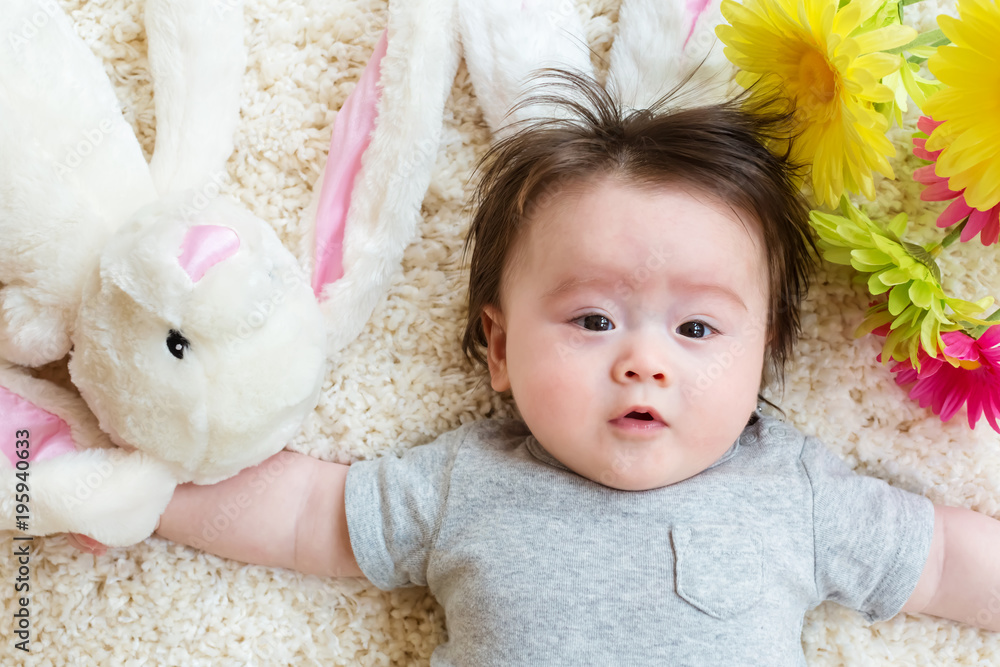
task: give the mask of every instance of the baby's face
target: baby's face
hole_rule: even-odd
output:
[[[592,480],[621,490],[644,490],[672,484],[701,472],[721,457],[736,440],[754,410],[765,354],[768,295],[765,259],[756,221],[742,222],[731,208],[703,194],[677,187],[639,188],[603,179],[596,183],[568,189],[537,208],[519,239],[506,269],[501,312],[490,306],[484,315],[492,386],[499,391],[510,389],[524,420],[540,444],[566,467]]]

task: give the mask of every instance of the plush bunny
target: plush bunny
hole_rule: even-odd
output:
[[[145,14],[157,122],[155,151],[148,167],[100,64],[52,0],[7,0],[0,21],[0,354],[0,364],[0,528],[39,535],[74,531],[110,546],[126,546],[149,536],[178,483],[214,484],[279,452],[317,402],[328,358],[360,333],[413,236],[438,145],[443,108],[457,65],[457,48],[431,36],[394,32],[394,24],[413,25],[409,12],[438,13],[441,25],[452,25],[452,4],[421,0],[390,10],[389,25],[356,89],[337,116],[327,165],[307,214],[316,220],[306,264],[316,269],[312,279],[266,223],[220,194],[237,118],[244,63],[242,6],[238,0],[147,0]],[[13,365],[37,367],[70,353],[69,372],[81,398]],[[404,78],[379,80],[383,59]],[[428,61],[408,58],[415,51],[428,54]]]
[[[554,110],[516,104],[528,89],[546,86],[545,68],[559,68],[595,78],[587,40],[574,3],[567,0],[534,0],[530,2],[480,2],[476,0],[458,0],[459,22],[466,63],[485,117],[495,136],[503,136],[524,119],[552,117]],[[607,85],[626,108],[642,109],[682,86],[685,93],[672,101],[690,106],[723,100],[734,92],[733,69],[713,31],[722,20],[719,0],[625,0],[619,9],[618,34],[611,49]]]

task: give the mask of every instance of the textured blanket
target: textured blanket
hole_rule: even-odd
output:
[[[2,665],[426,665],[435,646],[446,638],[444,613],[422,587],[385,593],[360,580],[329,580],[229,561],[157,538],[98,557],[78,553],[60,536],[34,540],[31,561],[31,654],[15,650],[11,636],[17,567],[11,538],[0,539]],[[491,138],[463,65],[459,69],[444,114],[444,128],[418,234],[363,333],[332,363],[319,406],[288,448],[343,463],[404,450],[471,420],[513,413],[462,356],[459,343],[464,318],[466,271],[461,258],[472,169]],[[964,409],[948,424],[909,400],[876,359],[878,340],[852,337],[868,303],[864,285],[853,284],[850,268],[823,264],[803,310],[803,335],[783,389],[767,394],[797,427],[822,439],[857,470],[946,503],[1000,516],[1000,437],[984,423],[972,432],[964,422]],[[249,56],[228,192],[272,225],[290,249],[300,245],[312,187],[324,162],[334,116],[357,81],[387,21],[387,0],[246,0],[246,40]],[[1000,665],[1000,637],[959,623],[906,615],[869,626],[857,613],[829,602],[808,614],[802,632],[803,649],[810,665]],[[59,0],[88,44],[100,56],[148,156],[153,147],[155,124],[140,0]],[[908,177],[919,162],[908,150],[916,119],[912,111],[895,131],[897,181],[879,180],[873,218],[908,211],[914,223],[911,236],[924,241],[940,233],[932,225],[941,207],[919,202],[920,187]],[[995,251],[973,243],[952,246],[940,259],[947,289],[967,299],[1000,292]],[[580,13],[598,72],[616,35],[619,0],[565,0],[565,10]],[[936,13],[955,11],[949,0],[929,0],[907,8],[907,21],[922,31],[933,26]],[[210,524],[223,530],[234,507],[211,510]],[[990,607],[982,614],[1000,613],[1000,589]],[[44,369],[48,376],[60,376],[59,366]],[[281,469],[266,469],[261,475],[281,475]]]

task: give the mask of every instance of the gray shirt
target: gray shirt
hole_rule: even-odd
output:
[[[805,611],[828,599],[861,611],[871,621],[895,616],[913,591],[928,555],[933,529],[933,505],[927,499],[856,474],[817,441],[777,419],[763,417],[745,429],[737,442],[710,468],[687,480],[655,490],[633,492],[610,489],[569,471],[547,453],[520,422],[485,420],[469,424],[403,454],[352,464],[347,478],[346,507],[352,548],[364,575],[381,589],[426,584],[445,608],[449,640],[435,649],[431,665],[697,665],[804,665],[800,636]]]

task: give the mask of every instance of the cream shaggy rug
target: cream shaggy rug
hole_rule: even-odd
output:
[[[32,564],[32,654],[15,651],[10,636],[14,571],[11,539],[0,540],[3,579],[0,663],[52,665],[427,665],[432,649],[445,638],[443,611],[424,588],[384,593],[358,580],[326,580],[282,570],[246,566],[156,538],[97,558],[74,551],[62,536],[35,540]],[[326,459],[347,462],[409,448],[468,421],[512,412],[465,363],[459,349],[467,277],[461,262],[470,171],[490,139],[463,64],[445,109],[444,132],[418,235],[368,325],[329,374],[320,405],[289,448]],[[964,410],[948,425],[910,401],[876,361],[877,341],[851,337],[869,298],[844,267],[822,266],[804,311],[804,334],[783,395],[770,394],[798,427],[821,438],[858,470],[944,502],[1000,516],[1000,437],[984,423],[973,433],[964,422]],[[227,165],[234,184],[229,193],[274,226],[290,249],[300,242],[304,210],[328,148],[332,118],[357,80],[386,22],[386,0],[247,0],[246,33],[249,56],[235,153]],[[905,615],[870,626],[853,612],[828,602],[807,616],[801,639],[810,665],[1000,665],[1000,637],[961,624]],[[59,0],[86,41],[103,60],[148,155],[152,151],[155,128],[140,0]],[[906,209],[917,222],[913,236],[929,239],[939,207],[918,202],[919,187],[907,177],[919,161],[909,155],[909,137],[916,123],[911,113],[903,130],[895,130],[897,182],[881,181],[873,214],[891,215]],[[1000,294],[995,250],[954,245],[942,260],[947,289],[963,297]],[[619,0],[580,0],[576,4],[595,54],[605,55],[614,38]],[[907,8],[907,22],[928,30],[937,12],[954,10],[930,0]]]

